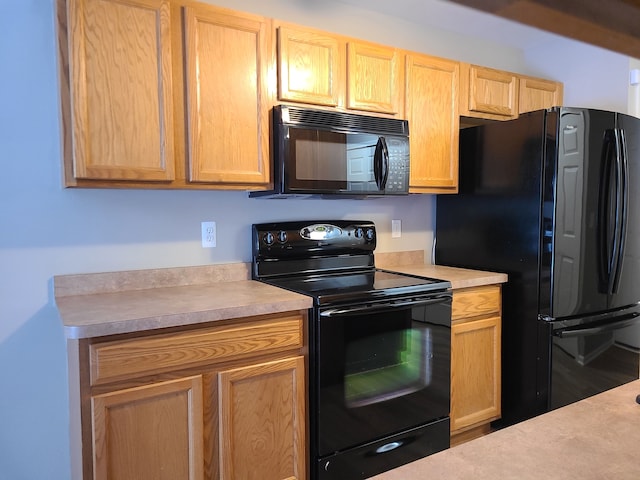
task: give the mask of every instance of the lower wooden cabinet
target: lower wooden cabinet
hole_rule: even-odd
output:
[[[179,329],[169,333],[116,336],[105,339],[88,339],[70,342],[70,373],[72,416],[72,437],[76,434],[81,455],[72,459],[73,478],[103,480],[252,480],[303,480],[307,478],[306,445],[306,404],[304,335],[307,311],[254,317],[233,322],[213,322],[202,328]]]
[[[91,398],[92,412],[92,435],[94,479],[145,479],[168,480],[183,479],[194,480],[203,478],[203,429],[204,425],[203,412],[202,376],[194,376],[158,383],[96,395]]]
[[[452,310],[451,383],[451,441],[453,445],[489,432],[490,422],[499,418],[501,414],[501,291],[500,286],[484,286],[454,291]]]
[[[291,358],[224,371],[219,374],[220,450],[220,478],[225,479],[279,479],[305,479],[305,403],[304,358],[299,356]]]

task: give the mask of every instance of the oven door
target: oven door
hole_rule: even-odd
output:
[[[340,451],[448,416],[450,409],[450,360],[451,294],[445,293],[426,297],[391,300],[375,304],[321,308],[318,313],[315,346],[312,356],[312,369],[316,377],[312,390],[312,421],[316,427],[314,437],[316,454],[320,457]]]

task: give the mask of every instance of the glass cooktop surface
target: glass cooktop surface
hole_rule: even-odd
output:
[[[430,292],[450,288],[450,283],[446,281],[432,278],[415,276],[376,269],[364,272],[337,273],[316,275],[296,275],[266,280],[267,283],[299,293],[312,296],[319,303],[352,300],[365,300],[369,297],[383,297]]]

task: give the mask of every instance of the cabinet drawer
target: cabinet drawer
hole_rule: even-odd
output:
[[[97,385],[126,378],[157,373],[194,366],[298,348],[303,346],[303,315],[296,314],[263,320],[244,322],[233,325],[217,326],[182,332],[91,344],[90,349],[90,375],[91,385]]]
[[[490,286],[478,287],[454,291],[452,305],[452,321],[460,319],[474,317],[487,314],[501,312],[501,290],[500,286]]]

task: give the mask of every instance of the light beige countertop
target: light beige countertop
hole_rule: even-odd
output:
[[[297,310],[307,309],[312,306],[312,298],[251,280],[249,263],[231,264],[58,276],[54,277],[54,297],[68,338],[78,339],[142,331]],[[376,265],[389,270],[452,281],[453,288],[459,288],[505,282],[507,275],[423,264],[424,251],[413,251],[376,255]]]
[[[406,252],[376,254],[375,262],[377,267],[397,272],[446,280],[450,281],[453,289],[467,288],[492,284],[500,284],[508,281],[508,276],[503,273],[482,271],[428,264],[424,262],[424,251],[408,251]]]
[[[509,427],[373,477],[372,480],[421,480],[428,479],[467,480],[606,480],[640,480],[640,406],[635,400],[640,393],[640,379],[630,383]]]
[[[56,303],[68,338],[85,338],[196,324],[207,322],[306,309],[312,306],[312,298],[248,279],[249,269],[247,264],[226,264],[228,265],[163,269],[61,276],[53,278]]]

